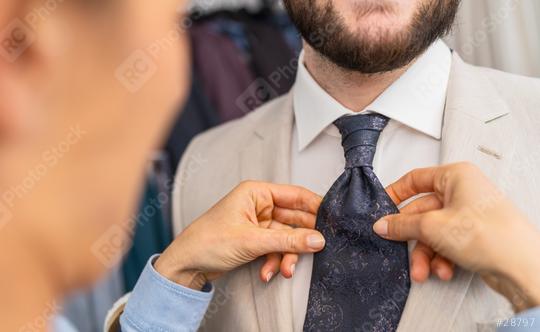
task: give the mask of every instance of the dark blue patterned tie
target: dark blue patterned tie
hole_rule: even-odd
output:
[[[341,132],[346,161],[346,169],[334,184],[325,197],[319,211],[316,227],[326,237],[326,248],[314,256],[313,268],[306,319],[304,325],[304,331],[396,331],[408,296],[410,287],[408,252],[406,244],[384,240],[377,236],[372,229],[374,222],[386,215],[400,212],[397,208],[374,173],[372,165],[380,133],[388,123],[389,118],[376,114],[341,117],[335,123]]]

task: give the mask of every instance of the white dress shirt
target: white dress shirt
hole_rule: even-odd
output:
[[[440,164],[440,143],[444,110],[451,63],[451,50],[440,40],[432,45],[407,71],[362,112],[375,112],[390,117],[389,123],[380,136],[374,161],[374,170],[385,187],[409,171],[416,168],[434,166]],[[291,179],[294,184],[303,186],[323,196],[344,170],[345,160],[339,132],[332,122],[343,116],[354,114],[352,110],[347,109],[321,88],[303,65],[300,65],[293,91],[293,102],[295,121],[291,151]],[[293,280],[293,310],[294,330],[298,332],[302,331],[307,308],[313,261],[313,255],[304,255],[297,263]],[[303,64],[303,55],[300,55],[300,63]]]

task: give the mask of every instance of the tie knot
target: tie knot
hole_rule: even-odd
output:
[[[344,149],[346,161],[346,168],[363,167],[372,167],[374,157],[378,140],[381,133],[388,123],[389,119],[379,114],[367,114],[363,115],[344,116],[334,122],[342,136],[342,145]]]

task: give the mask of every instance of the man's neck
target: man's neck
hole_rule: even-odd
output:
[[[389,72],[377,74],[364,74],[344,69],[334,64],[312,48],[306,43],[304,43],[304,64],[309,72],[318,84],[330,95],[346,108],[358,112],[363,110],[371,103],[404,73],[405,73],[412,63],[402,68]]]
[[[0,331],[20,331],[24,330],[41,331],[48,331],[48,321],[58,313],[59,305],[56,301],[55,283],[52,282],[50,274],[43,269],[43,262],[36,262],[37,256],[18,242],[16,234],[7,229],[3,229],[0,238],[0,250],[4,253],[0,257],[0,268],[2,272],[0,279],[0,293],[2,297],[0,304]]]

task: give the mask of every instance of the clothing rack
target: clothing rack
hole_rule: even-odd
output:
[[[244,9],[252,12],[262,10],[260,9],[266,8],[274,10],[283,10],[283,5],[281,0],[192,0],[188,5],[188,13],[196,12],[200,14],[206,14],[222,10],[233,10]]]

